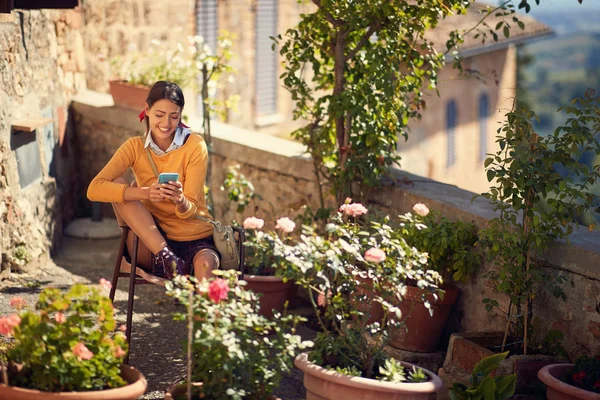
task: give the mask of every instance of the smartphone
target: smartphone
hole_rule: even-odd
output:
[[[158,183],[165,184],[165,183],[169,183],[170,181],[174,181],[174,182],[178,181],[179,175],[178,173],[160,173],[159,177],[158,178]]]

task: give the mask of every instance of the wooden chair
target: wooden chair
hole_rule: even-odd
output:
[[[131,270],[128,272],[121,272],[121,264],[126,246],[126,241],[128,234],[131,230],[128,226],[120,226],[122,233],[114,270],[112,281],[112,285],[109,296],[112,302],[114,300],[118,279],[122,277],[129,278],[129,284],[127,308],[126,329],[126,337],[128,344],[131,344],[132,319],[134,300],[135,286],[141,284],[154,284],[163,286],[168,280],[151,274],[137,267],[137,255],[139,243],[139,237],[133,232],[133,249],[128,249],[131,256]],[[240,260],[240,270],[242,274],[241,279],[243,279],[244,265],[244,245],[245,237],[244,230],[240,227],[233,227],[238,236],[238,252]],[[125,365],[129,363],[129,351],[124,361]]]

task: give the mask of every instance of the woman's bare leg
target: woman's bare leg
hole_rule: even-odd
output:
[[[212,276],[212,271],[219,268],[219,259],[217,254],[213,250],[209,249],[204,249],[195,254],[193,260],[194,272],[194,276],[200,281],[204,279]]]
[[[124,203],[111,203],[115,211],[115,215],[120,226],[127,225],[140,239],[138,247],[138,257],[137,261],[139,265],[148,268],[152,268],[152,253],[156,254],[165,247],[167,246],[166,240],[159,231],[153,218],[149,211],[138,201],[132,201]],[[128,249],[133,249],[133,235],[130,231],[127,240]],[[114,182],[127,184],[128,182],[122,178],[116,178]]]

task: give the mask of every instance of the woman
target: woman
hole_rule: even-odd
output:
[[[206,144],[200,136],[192,133],[181,121],[184,99],[181,88],[172,82],[158,81],[152,87],[146,100],[146,106],[139,118],[146,123],[146,135],[129,139],[119,148],[109,162],[90,183],[87,194],[91,201],[112,203],[120,226],[127,224],[140,239],[137,261],[140,267],[155,274],[170,279],[175,273],[186,275],[193,273],[198,279],[207,278],[219,265],[219,255],[214,245],[211,224],[195,218],[198,215],[211,218],[207,209],[204,192],[208,155]],[[163,184],[158,183],[155,169],[160,173],[179,173],[179,180]],[[130,186],[122,176],[128,168],[132,168],[136,181]],[[127,240],[128,249],[132,249],[133,238],[131,232]]]

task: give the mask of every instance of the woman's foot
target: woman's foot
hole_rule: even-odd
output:
[[[192,272],[190,266],[186,264],[182,258],[176,256],[170,248],[165,247],[154,256],[154,275],[163,276],[168,279],[172,279],[175,274],[182,275],[188,275]]]

